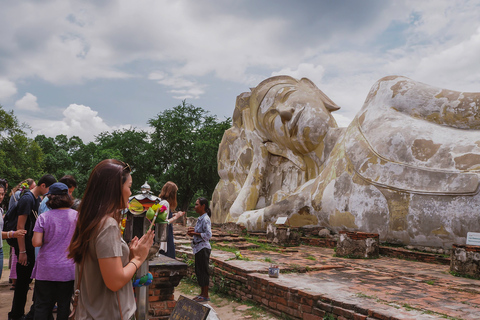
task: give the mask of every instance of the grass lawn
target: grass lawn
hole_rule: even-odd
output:
[[[3,242],[3,247],[4,259],[8,260],[10,256],[10,247],[7,242],[6,240],[2,240]]]
[[[8,264],[4,264],[9,260],[10,254],[10,247],[6,241],[7,240],[3,240],[3,252],[4,256],[3,261],[4,261],[3,268],[4,270],[8,270]],[[3,276],[2,274],[2,278],[3,280]],[[2,272],[5,273],[5,272],[6,271]]]

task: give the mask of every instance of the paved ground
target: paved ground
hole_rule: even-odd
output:
[[[8,279],[9,273],[9,269],[4,268],[1,280],[0,281],[0,320],[6,320],[8,312],[10,311],[13,297],[13,292],[15,291],[10,290],[11,284],[9,284]],[[33,290],[30,290],[28,294],[26,306],[26,313],[29,310],[32,303],[32,298]],[[31,286],[33,289],[33,284]]]
[[[279,279],[283,285],[305,288],[309,291],[324,295],[332,299],[352,303],[367,304],[376,309],[384,309],[386,314],[403,318],[408,318],[409,313],[413,315],[412,311],[419,311],[413,319],[445,318],[445,316],[461,319],[480,319],[480,281],[450,276],[448,266],[409,261],[390,258],[383,258],[372,260],[335,258],[333,249],[308,247],[302,246],[297,253],[283,254],[269,254],[270,259],[276,261],[281,267],[292,270],[292,265],[307,266],[312,270],[320,270],[304,273],[294,273],[281,275]],[[265,253],[247,252],[246,257],[254,256],[264,259]],[[321,270],[324,267],[332,267],[331,269]],[[317,260],[311,260],[306,257],[313,257]]]
[[[475,280],[452,276],[449,272],[449,266],[383,257],[378,259],[347,259],[334,257],[334,249],[308,246],[298,246],[295,252],[281,252],[240,250],[243,256],[251,261],[234,260],[226,262],[250,272],[263,268],[267,269],[271,262],[277,264],[283,272],[278,279],[265,278],[283,285],[321,295],[330,299],[358,305],[366,309],[371,309],[385,318],[400,319],[480,319],[480,280]],[[235,254],[213,249],[212,256],[224,261],[232,258]],[[232,241],[231,246],[236,244]]]

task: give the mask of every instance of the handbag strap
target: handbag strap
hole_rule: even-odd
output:
[[[77,306],[80,293],[80,286],[82,278],[82,275],[84,267],[85,258],[83,255],[79,269],[79,278],[77,283],[77,287],[74,292],[72,304],[72,309],[71,314],[70,314],[68,319],[75,319],[76,309]]]
[[[122,311],[119,297],[118,292],[117,290],[116,294],[119,308],[120,315],[120,319],[123,320],[123,315]]]

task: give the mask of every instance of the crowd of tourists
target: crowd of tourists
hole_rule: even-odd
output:
[[[46,174],[36,182],[32,179],[23,180],[11,190],[8,205],[2,204],[8,189],[8,181],[0,178],[0,230],[10,246],[10,277],[14,294],[8,319],[53,319],[53,312],[57,313],[56,319],[135,319],[136,305],[132,283],[132,279],[146,259],[154,240],[154,231],[149,229],[141,238],[134,237],[128,245],[121,236],[120,226],[122,213],[128,208],[128,202],[131,192],[132,179],[129,164],[113,159],[106,159],[97,164],[91,173],[81,201],[72,197],[77,184],[74,177],[68,174],[57,181],[52,175]],[[193,238],[192,245],[195,255],[195,269],[202,293],[194,300],[200,302],[208,301],[208,265],[211,248],[209,242],[211,235],[210,210],[207,199],[199,198],[194,206],[200,217],[196,227],[187,232]],[[168,222],[173,222],[186,212],[171,213],[177,205],[177,186],[172,182],[166,182],[159,196],[168,202],[169,208]],[[175,248],[173,242],[173,230],[170,224],[167,243],[161,252],[175,259]],[[28,290],[34,278],[33,301],[29,311],[25,314]],[[3,240],[0,244],[0,262],[3,267]],[[3,268],[0,268],[1,279]]]

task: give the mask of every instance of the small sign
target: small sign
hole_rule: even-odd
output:
[[[181,295],[180,295],[174,308],[168,320],[205,320],[207,317],[211,309]]]
[[[467,238],[466,243],[467,245],[471,245],[480,246],[480,233],[470,232],[467,233]]]
[[[275,223],[275,224],[280,225],[286,224],[286,223],[288,219],[288,217],[278,217]]]

